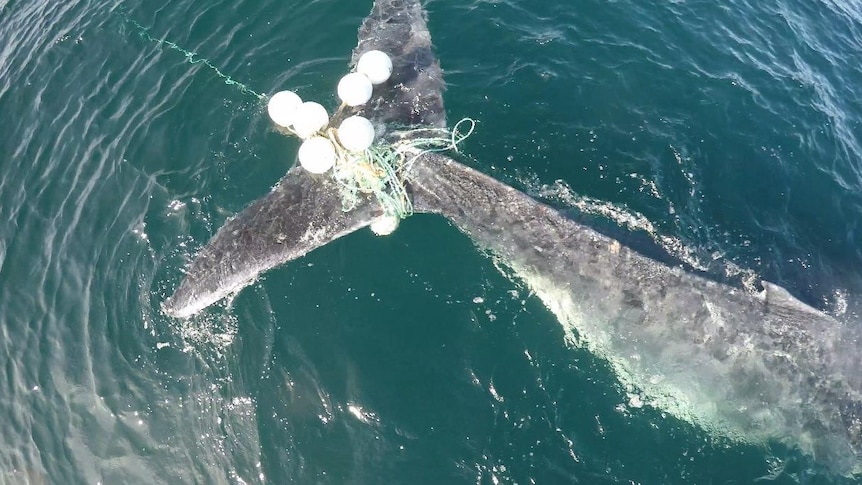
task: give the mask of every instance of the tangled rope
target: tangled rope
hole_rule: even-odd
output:
[[[338,142],[334,130],[328,130],[327,136],[336,148],[337,158],[333,173],[333,178],[339,186],[341,192],[342,210],[346,212],[354,209],[364,195],[371,195],[376,198],[386,216],[403,219],[413,214],[413,207],[406,185],[406,176],[412,166],[424,153],[452,150],[460,154],[458,146],[474,132],[476,122],[468,117],[458,122],[451,131],[444,129],[416,129],[399,132],[399,138],[396,142],[373,145],[362,153],[348,152]],[[469,128],[465,133],[461,129],[461,124],[469,123]]]
[[[193,65],[200,64],[208,68],[217,76],[223,80],[226,85],[233,86],[243,93],[261,100],[266,99],[266,96],[255,91],[244,84],[234,79],[222,71],[210,61],[196,53],[186,49],[172,41],[152,35],[149,29],[133,19],[128,15],[122,6],[118,10],[122,19],[129,24],[140,37],[148,41],[181,53],[185,58],[185,62]]]

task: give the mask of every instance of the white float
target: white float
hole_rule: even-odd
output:
[[[304,102],[296,109],[293,119],[293,129],[300,138],[307,139],[325,127],[329,122],[329,116],[325,108],[317,102]]]
[[[373,125],[367,118],[360,116],[352,116],[343,120],[337,130],[338,139],[342,146],[349,151],[356,152],[360,152],[369,148],[374,141],[375,133]]]
[[[375,85],[384,83],[388,80],[392,73],[393,69],[393,65],[390,57],[384,52],[377,50],[372,50],[363,54],[359,59],[357,63],[357,72],[364,74]]]
[[[320,174],[324,173],[334,166],[336,161],[336,153],[335,148],[329,139],[319,136],[313,136],[303,142],[298,151],[298,158],[301,166],[306,170],[315,174]]]
[[[267,106],[269,116],[276,125],[287,128],[293,124],[294,117],[297,110],[302,103],[301,98],[295,93],[291,91],[281,91],[274,94],[270,99]]]
[[[348,106],[358,106],[366,103],[371,98],[373,89],[372,83],[366,75],[359,73],[351,73],[344,76],[339,82],[337,88],[338,97]]]
[[[378,218],[370,224],[370,228],[375,235],[382,236],[389,235],[395,231],[399,224],[399,218],[391,215],[385,215]]]

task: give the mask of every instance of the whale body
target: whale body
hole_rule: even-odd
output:
[[[621,381],[651,405],[725,435],[751,442],[777,439],[814,456],[820,463],[843,474],[859,473],[862,454],[862,365],[858,343],[844,324],[796,299],[781,287],[764,281],[759,294],[736,288],[654,260],[532,198],[441,153],[422,153],[412,164],[405,181],[416,212],[440,215],[520,276],[568,330],[572,340],[608,361]],[[371,223],[384,212],[372,197],[361,198],[354,209],[344,212],[336,184],[326,175],[312,175],[296,166],[267,194],[228,221],[189,264],[184,280],[161,307],[167,315],[184,319],[250,284],[262,273]],[[371,118],[382,139],[397,139],[405,128],[446,128],[442,71],[434,53],[425,13],[419,0],[377,0],[361,26],[352,62],[369,49],[386,51],[393,60],[393,75],[386,84],[376,87],[372,101],[351,112]]]

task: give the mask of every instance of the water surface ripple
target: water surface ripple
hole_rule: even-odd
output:
[[[388,239],[354,234],[270,274],[226,304],[185,322],[162,316],[158,305],[176,287],[185,264],[227,218],[267,191],[292,163],[297,143],[273,131],[257,96],[288,88],[333,107],[336,80],[345,71],[359,24],[372,2],[304,1],[143,2],[0,0],[0,415],[0,483],[644,483],[849,483],[780,441],[757,446],[730,442],[640,403],[636,391],[620,386],[605,363],[565,343],[563,329],[523,284],[508,278],[445,221],[418,215]],[[446,76],[449,120],[470,116],[481,122],[468,144],[469,163],[647,252],[669,255],[730,284],[753,289],[761,278],[779,283],[807,302],[834,314],[847,326],[858,326],[862,280],[862,90],[862,7],[853,0],[610,1],[435,0],[427,2],[430,26]]]

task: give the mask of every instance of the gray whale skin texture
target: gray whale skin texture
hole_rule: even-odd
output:
[[[557,317],[575,343],[606,359],[626,388],[636,392],[645,403],[733,439],[754,443],[778,440],[801,449],[829,470],[845,475],[859,474],[862,448],[862,376],[857,336],[843,323],[799,301],[782,288],[764,281],[762,292],[754,294],[654,261],[504,184],[439,153],[424,153],[412,166],[406,180],[416,211],[441,215],[522,278]],[[166,315],[185,319],[253,282],[260,274],[371,223],[382,212],[373,200],[365,199],[354,210],[344,213],[335,184],[327,176],[311,175],[294,166],[270,192],[228,221],[190,263],[184,280],[162,306]],[[442,71],[433,50],[425,12],[418,0],[378,0],[361,26],[352,62],[367,50],[380,49],[393,57],[393,77],[376,88],[371,102],[354,111],[371,119],[380,138],[393,140],[406,134],[405,128],[446,128]]]

